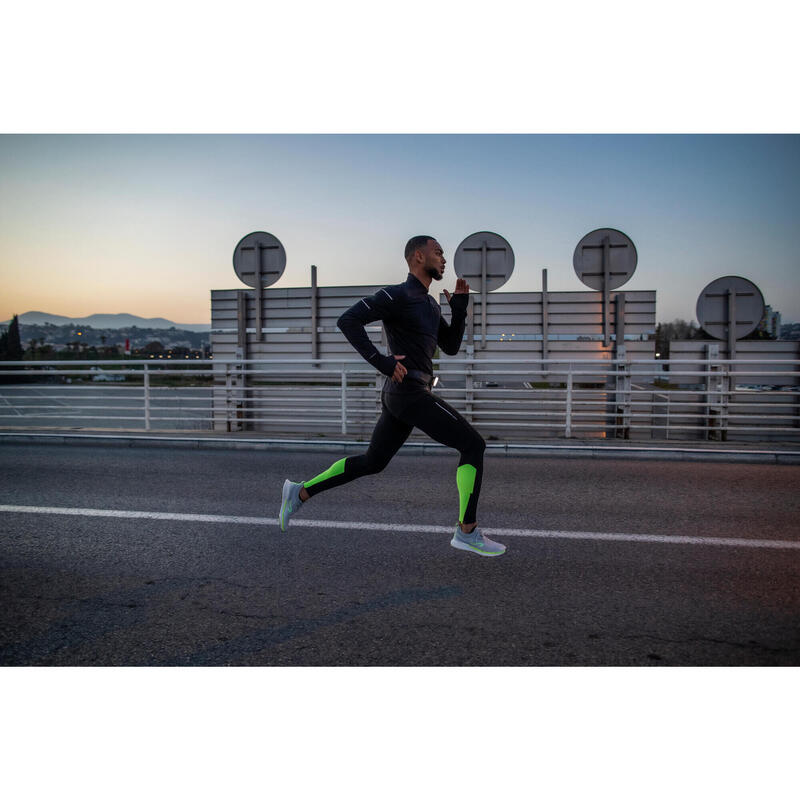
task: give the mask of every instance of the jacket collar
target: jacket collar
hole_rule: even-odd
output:
[[[405,284],[410,293],[414,294],[423,295],[429,294],[428,290],[414,274],[409,272]]]

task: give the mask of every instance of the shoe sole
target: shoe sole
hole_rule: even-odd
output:
[[[454,538],[450,542],[451,546],[457,549],[463,550],[487,557],[494,557],[502,555],[506,552],[506,548],[500,551],[491,552],[478,549],[460,541]]]
[[[279,521],[280,529],[285,532],[287,528],[288,522],[284,520],[284,514],[289,498],[290,484],[292,483],[286,478],[282,491],[282,502],[279,517]]]

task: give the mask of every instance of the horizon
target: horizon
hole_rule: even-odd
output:
[[[129,316],[147,322],[162,320],[179,327],[197,330],[202,327],[209,328],[209,332],[213,330],[210,322],[182,322],[162,317],[144,317],[126,312],[98,312],[78,317],[68,317],[64,315],[52,314],[38,310],[32,310],[16,314],[20,319],[20,325],[39,325],[48,323],[33,322],[24,322],[21,318],[30,314],[41,314],[48,317],[61,317],[69,322],[62,323],[63,325],[78,324],[83,320],[91,319],[93,317],[112,317]],[[672,324],[678,322],[685,322],[700,327],[696,317],[688,318],[677,317],[672,319],[657,319],[656,324]],[[795,325],[799,322],[781,315],[781,325]],[[15,315],[10,315],[8,319],[0,320],[0,325],[8,326]],[[90,323],[84,322],[85,327],[93,327]],[[118,327],[124,328],[128,326],[110,326],[111,328]],[[765,302],[765,308],[771,305]],[[50,323],[57,326],[59,323]]]
[[[39,314],[50,317],[62,317],[65,319],[73,320],[88,319],[94,317],[116,317],[129,316],[148,321],[151,320],[162,320],[182,325],[197,324],[210,324],[208,323],[200,323],[180,322],[163,317],[144,317],[140,315],[129,312],[94,312],[90,314],[75,316],[70,316],[52,313],[38,309],[31,309],[27,311],[13,314],[4,320],[0,320],[0,324],[8,324],[15,315],[21,318],[26,315]]]
[[[633,239],[639,256],[636,272],[622,290],[656,290],[658,322],[695,319],[696,296],[713,278],[740,274],[760,287],[765,301],[787,321],[800,318],[800,261],[793,243],[800,206],[794,188],[800,178],[800,138],[796,135],[554,134],[268,135],[3,135],[0,139],[0,273],[8,287],[0,300],[0,320],[43,307],[50,314],[77,318],[121,312],[147,318],[164,318],[181,325],[210,324],[210,291],[244,287],[232,271],[234,245],[251,230],[266,230],[279,238],[287,250],[287,268],[274,289],[310,285],[310,264],[317,264],[319,286],[384,285],[400,282],[407,271],[401,252],[408,237],[426,231],[442,242],[449,267],[442,286],[453,291],[453,250],[476,230],[494,230],[509,241],[517,257],[514,273],[501,292],[541,292],[541,269],[548,268],[549,291],[587,291],[572,269],[572,251],[582,235],[598,227],[617,227]],[[99,312],[99,307],[127,308],[119,312]]]

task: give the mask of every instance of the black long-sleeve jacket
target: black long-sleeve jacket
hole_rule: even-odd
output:
[[[457,355],[464,333],[469,294],[451,294],[450,302],[452,317],[450,325],[441,317],[441,308],[425,287],[411,272],[405,283],[384,287],[371,296],[365,297],[341,315],[337,323],[338,327],[363,358],[386,376],[392,376],[397,362],[393,355],[406,355],[401,363],[408,369],[413,369],[429,374],[433,373],[432,359],[437,346],[448,355]],[[368,323],[383,320],[390,355],[382,355],[370,340],[364,328]]]

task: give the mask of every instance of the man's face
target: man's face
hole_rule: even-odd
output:
[[[428,240],[424,248],[419,249],[424,259],[424,269],[426,274],[435,280],[442,280],[445,269],[446,260],[444,257],[441,245],[435,240]]]

